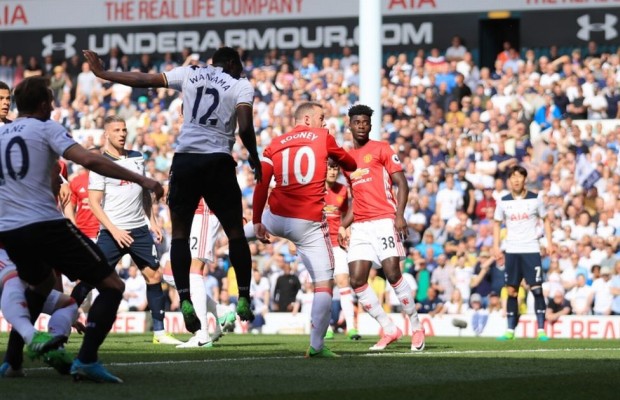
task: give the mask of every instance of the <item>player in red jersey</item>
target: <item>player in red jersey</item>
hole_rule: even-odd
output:
[[[324,212],[325,200],[325,185],[328,157],[332,158],[347,171],[353,171],[356,167],[355,161],[340,147],[326,129],[322,128],[324,124],[324,112],[318,103],[308,102],[299,106],[295,112],[295,129],[273,140],[264,152],[262,163],[263,174],[261,182],[256,186],[253,201],[253,219],[256,236],[260,239],[267,239],[270,234],[286,238],[295,244],[302,259],[310,274],[315,286],[311,315],[312,323],[309,348],[306,357],[338,357],[324,346],[324,337],[329,323],[332,295],[334,260]],[[276,185],[269,196],[269,209],[264,211],[271,177],[275,177]]]
[[[91,210],[89,202],[88,186],[89,180],[89,170],[82,168],[78,174],[69,183],[71,195],[70,201],[65,205],[64,210],[65,216],[69,219],[88,237],[95,242],[99,232],[100,224],[99,220],[95,217]],[[98,147],[92,147],[87,150],[100,154],[101,152]]]
[[[399,159],[386,142],[370,140],[372,108],[364,105],[356,105],[349,109],[349,127],[353,135],[354,148],[350,152],[357,164],[357,169],[353,172],[343,172],[350,183],[353,198],[352,209],[345,217],[339,230],[339,238],[341,245],[346,246],[348,240],[348,259],[351,285],[364,309],[379,322],[383,330],[383,337],[369,350],[383,350],[391,343],[401,338],[403,334],[384,311],[375,294],[368,284],[369,271],[373,264],[381,266],[400,301],[404,311],[410,318],[412,330],[411,351],[419,351],[424,348],[425,338],[417,313],[409,285],[403,278],[399,264],[405,255],[402,240],[407,235],[407,224],[404,218],[404,211],[408,198],[409,188]],[[395,183],[398,190],[395,198],[392,188]],[[346,227],[351,227],[350,238],[347,238]]]
[[[339,290],[341,307],[346,324],[348,338],[352,340],[360,340],[361,338],[355,326],[353,292],[349,283],[349,272],[346,252],[339,246],[338,239],[338,231],[341,225],[341,219],[347,212],[349,208],[349,196],[347,186],[337,182],[340,171],[338,164],[330,159],[328,165],[326,180],[325,212],[328,224],[329,233],[335,262],[334,276],[335,282]],[[326,339],[333,338],[333,331],[329,328]]]

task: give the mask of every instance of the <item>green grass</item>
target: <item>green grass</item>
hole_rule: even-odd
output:
[[[212,349],[177,349],[173,346],[152,345],[150,335],[110,335],[100,350],[100,358],[111,371],[125,380],[124,385],[96,384],[87,382],[73,383],[70,377],[59,375],[39,362],[25,364],[27,377],[23,379],[0,379],[0,398],[5,399],[128,399],[267,399],[271,400],[326,399],[455,399],[593,399],[597,400],[618,398],[620,389],[620,347],[618,341],[584,340],[554,340],[545,343],[524,339],[506,343],[490,339],[472,338],[427,338],[426,351],[410,354],[408,337],[379,354],[368,352],[377,337],[365,337],[362,341],[352,342],[339,335],[327,345],[343,357],[336,359],[304,359],[303,355],[308,345],[308,336],[264,335],[229,335],[224,337]],[[79,335],[73,335],[67,348],[75,353],[81,342]],[[0,347],[5,348],[8,335],[0,335]]]

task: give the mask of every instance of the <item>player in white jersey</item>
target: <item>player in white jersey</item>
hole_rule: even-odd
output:
[[[50,119],[53,108],[53,96],[44,77],[32,77],[23,80],[13,91],[19,114],[16,120],[0,128],[0,154],[11,154],[8,158],[3,157],[0,163],[0,237],[10,258],[16,265],[19,277],[31,286],[25,293],[31,318],[36,319],[40,313],[47,297],[55,283],[54,266],[71,280],[80,279],[96,287],[99,293],[89,312],[84,338],[78,355],[71,366],[70,373],[77,379],[85,378],[103,382],[122,383],[119,378],[108,372],[98,360],[98,350],[114,322],[124,288],[122,280],[106,262],[101,250],[60,213],[54,196],[50,190],[52,177],[50,171],[60,155],[100,174],[138,183],[146,189],[155,191],[158,197],[163,196],[163,188],[158,182],[123,168],[100,155],[89,152],[73,140],[64,127]],[[15,332],[10,335],[6,360],[14,370],[21,368],[22,338]]]
[[[164,330],[165,298],[161,284],[162,278],[155,243],[161,240],[162,234],[152,211],[152,200],[150,194],[144,192],[140,186],[130,182],[107,177],[91,172],[89,176],[89,204],[94,215],[102,223],[96,244],[102,249],[110,266],[115,267],[123,255],[130,254],[134,262],[141,271],[146,283],[146,295],[153,322],[153,344],[182,344]],[[104,121],[105,152],[104,156],[121,166],[138,174],[145,174],[144,158],[140,152],[124,149],[127,129],[124,119],[118,116],[108,116]],[[80,291],[84,296],[84,291],[76,289],[73,296],[79,301],[83,300],[75,294]],[[150,217],[150,228],[147,224],[147,217]]]
[[[33,326],[27,306],[27,301],[25,295],[27,284],[18,277],[16,266],[9,258],[1,243],[0,246],[0,291],[1,295],[0,306],[4,317],[22,337],[28,346],[47,335],[43,332],[38,332]],[[51,316],[48,323],[48,331],[57,341],[50,344],[61,345],[66,341],[71,332],[71,328],[78,315],[78,306],[74,299],[56,290],[52,290],[45,301],[42,312]],[[55,351],[56,357],[45,356],[44,361],[64,374],[68,374],[71,361],[66,353]],[[22,368],[15,369],[6,361],[0,365],[0,378],[19,377],[26,376]],[[58,356],[61,362],[58,363]]]
[[[96,53],[86,50],[84,54],[94,74],[101,78],[134,87],[167,87],[183,92],[183,110],[184,118],[170,172],[170,187],[168,198],[172,224],[171,261],[186,327],[191,333],[200,329],[200,322],[195,312],[190,296],[189,273],[191,262],[189,243],[192,220],[198,201],[202,197],[217,217],[229,239],[230,257],[238,278],[239,298],[237,312],[241,319],[251,321],[254,317],[250,307],[251,254],[243,231],[241,192],[236,177],[236,162],[230,154],[235,140],[235,128],[239,124],[239,135],[248,152],[250,165],[254,168],[257,181],[261,179],[262,173],[256,145],[256,138],[253,125],[253,103],[254,90],[247,79],[241,78],[242,66],[238,53],[230,47],[222,47],[215,52],[212,58],[213,65],[178,67],[163,73],[118,72],[106,71]]]
[[[514,331],[518,323],[519,315],[517,295],[521,282],[524,278],[534,297],[534,306],[536,314],[538,327],[538,340],[545,341],[549,339],[544,330],[546,304],[542,289],[543,275],[538,237],[536,228],[540,218],[544,220],[544,228],[548,252],[553,252],[551,224],[541,197],[525,189],[525,182],[527,175],[527,171],[524,167],[517,165],[508,169],[508,177],[510,185],[510,193],[501,198],[496,207],[494,215],[494,252],[497,259],[501,258],[500,241],[501,224],[505,222],[506,236],[503,243],[503,249],[505,253],[505,280],[508,292],[507,307],[507,320],[508,328],[506,332],[499,340],[514,340]]]

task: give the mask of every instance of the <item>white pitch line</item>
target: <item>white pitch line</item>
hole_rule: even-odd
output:
[[[433,351],[411,352],[376,352],[363,354],[360,356],[375,357],[405,356],[426,357],[454,355],[471,355],[501,353],[536,353],[559,352],[607,351],[620,351],[620,348],[559,348],[557,349],[540,349],[508,350],[475,350],[453,351]],[[225,362],[240,362],[270,360],[299,359],[305,358],[302,356],[291,356],[287,357],[281,356],[268,357],[263,357],[222,358],[215,359],[197,360],[179,360],[157,361],[131,362],[121,362],[105,363],[105,365],[113,367],[126,367],[145,366],[187,364],[216,363]],[[25,371],[32,371],[49,370],[49,367],[26,368]],[[356,357],[353,355],[346,355],[342,358],[351,358]]]
[[[395,353],[393,352],[385,352],[367,353],[366,356],[383,356],[406,355],[415,355],[416,357],[425,356],[429,357],[434,356],[457,355],[473,355],[484,354],[507,353],[537,353],[554,352],[599,351],[620,351],[620,348],[558,348],[556,349],[524,349],[516,350],[518,349],[510,350],[484,350],[442,351],[402,352]]]

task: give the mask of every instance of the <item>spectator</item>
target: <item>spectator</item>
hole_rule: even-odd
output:
[[[568,315],[572,312],[570,303],[564,296],[564,291],[560,289],[552,292],[548,300],[547,304],[546,315],[546,319],[550,324],[554,324],[558,321],[561,316]]]
[[[462,40],[460,36],[453,36],[450,47],[446,48],[445,57],[448,62],[457,61],[457,62],[462,60],[467,52],[467,48],[463,45]]]

